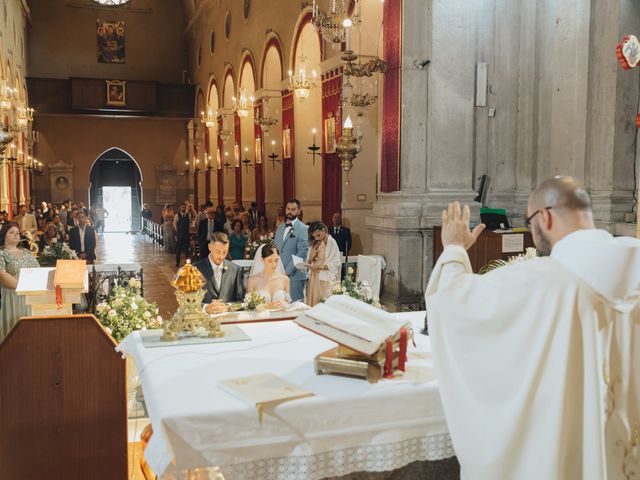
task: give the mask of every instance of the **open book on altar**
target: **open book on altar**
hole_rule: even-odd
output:
[[[409,322],[399,320],[391,314],[380,309],[345,295],[333,295],[324,302],[306,311],[295,320],[299,325],[355,351],[370,356],[380,350],[384,345],[385,341],[398,335],[402,328],[410,329]]]

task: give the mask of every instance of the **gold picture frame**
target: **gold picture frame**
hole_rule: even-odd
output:
[[[255,151],[255,160],[256,164],[261,164],[262,162],[262,139],[261,137],[257,137],[256,136],[254,145]]]
[[[325,146],[325,153],[332,154],[336,152],[336,121],[335,117],[331,116],[324,120]]]
[[[114,80],[106,80],[106,104],[109,106],[126,106],[126,81]]]
[[[290,128],[285,128],[287,129],[283,129],[282,134],[283,157],[283,159],[290,159],[291,157],[291,132]]]

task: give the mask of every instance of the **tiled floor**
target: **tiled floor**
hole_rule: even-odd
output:
[[[137,234],[115,233],[106,233],[100,236],[97,252],[98,262],[102,264],[109,263],[114,264],[137,263],[142,266],[144,273],[144,296],[148,301],[156,302],[163,318],[168,318],[175,312],[177,305],[174,291],[170,284],[172,278],[176,271],[175,266],[175,255],[165,252],[162,247],[154,243],[146,236]]]

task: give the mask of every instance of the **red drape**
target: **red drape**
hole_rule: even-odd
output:
[[[198,154],[197,133],[198,123],[194,121],[193,136],[193,150],[192,154],[194,167],[193,181],[193,185],[194,197],[193,204],[197,211],[199,207],[198,183],[199,169],[194,159],[198,159]]]
[[[295,197],[295,161],[294,136],[294,114],[293,93],[284,90],[282,98],[282,120],[283,136],[282,143],[283,173],[283,197],[285,202]],[[290,158],[285,158],[284,154],[285,132],[288,128],[290,132]]]
[[[241,160],[240,156],[236,158],[236,152],[237,150],[239,156],[242,153],[240,152],[241,140],[241,129],[240,118],[237,113],[234,113],[235,142],[234,154],[235,176],[235,201],[242,204],[242,173],[240,161]]]
[[[217,170],[217,175],[218,205],[224,205],[224,178],[223,173],[224,171],[222,166],[218,164],[218,158],[222,162],[222,157],[224,145],[222,138],[218,134],[217,139],[217,151],[215,157],[215,167]],[[218,116],[218,132],[222,131],[223,127],[223,120],[222,116]]]
[[[260,138],[260,142],[256,141],[254,145],[256,149],[254,153],[255,163],[255,192],[258,211],[265,213],[265,198],[264,175],[263,169],[264,153],[264,139],[262,136],[262,128],[254,123],[254,138],[256,139]],[[254,118],[257,118],[261,117],[263,106],[261,101],[254,109]]]
[[[208,127],[204,126],[204,137],[205,159],[205,197],[205,201],[211,201],[211,171],[210,167],[212,166],[209,161],[210,149],[210,133]]]
[[[386,1],[383,8],[383,37],[384,59],[387,63],[387,70],[384,76],[383,89],[382,141],[381,188],[383,192],[399,191],[400,118],[401,64],[401,32],[402,2]]]
[[[333,118],[335,122],[336,141],[341,136],[342,120],[341,104],[342,76],[341,69],[336,69],[323,75],[322,80],[322,116],[323,120],[322,129],[323,134],[322,141],[323,163],[322,186],[322,216],[324,224],[330,226],[333,213],[341,211],[342,191],[342,172],[340,162],[336,152],[327,153],[328,146],[326,140],[326,127],[327,119]]]

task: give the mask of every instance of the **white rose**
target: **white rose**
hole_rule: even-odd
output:
[[[131,305],[131,309],[134,310],[138,310],[138,305],[136,303],[132,303]]]
[[[102,302],[96,306],[96,309],[98,313],[101,313],[108,309],[109,307],[106,303]]]
[[[347,273],[350,275],[351,275],[355,272],[354,271],[353,267],[348,267],[347,269]]]
[[[161,324],[163,321],[162,317],[158,315],[156,318],[157,322],[159,322]]]
[[[143,314],[143,318],[146,320],[149,320],[150,316],[151,318],[151,313],[147,311],[146,310]]]
[[[114,318],[113,317],[117,316],[117,312],[113,309],[108,312],[108,317]]]
[[[347,290],[347,289],[346,287],[342,287],[341,290],[344,294]]]
[[[51,242],[52,244],[57,243],[57,238],[53,238],[52,240],[51,238]]]
[[[116,298],[114,301],[114,306],[116,307],[120,307],[122,306],[124,302],[123,302],[122,298]]]

